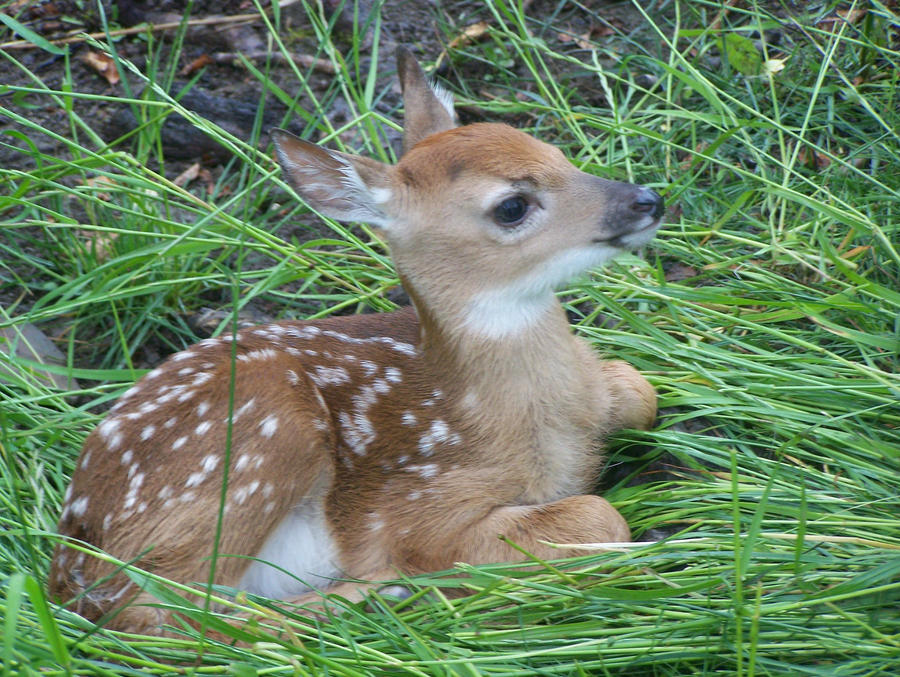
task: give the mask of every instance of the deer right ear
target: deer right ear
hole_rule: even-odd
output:
[[[398,74],[402,90],[405,110],[404,119],[403,153],[405,153],[417,143],[429,135],[456,127],[452,98],[448,92],[437,86],[429,83],[422,69],[411,53],[404,48],[398,48],[396,55]]]
[[[271,133],[280,163],[291,183],[304,200],[321,214],[343,221],[356,221],[365,222],[383,229],[388,229],[391,221],[384,208],[391,198],[389,166],[367,158],[329,150],[303,140],[284,130],[275,129]]]

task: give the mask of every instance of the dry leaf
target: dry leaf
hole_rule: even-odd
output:
[[[88,248],[94,255],[99,263],[108,260],[114,252],[113,248],[115,240],[118,238],[118,233],[76,229],[75,232],[76,236],[88,242]]]
[[[848,259],[852,258],[861,253],[872,249],[872,247],[867,245],[860,245],[840,255],[841,258]]]
[[[82,60],[90,67],[107,80],[110,85],[116,85],[119,81],[119,75],[114,62],[111,57],[106,54],[92,51],[89,51],[82,56]]]
[[[576,40],[578,46],[584,49],[592,49],[595,41],[599,38],[614,35],[616,28],[622,28],[621,22],[613,18],[610,22],[599,24],[592,24],[588,32],[580,35]]]
[[[195,163],[189,167],[176,177],[173,181],[174,184],[179,187],[183,187],[198,177],[200,170],[200,163]]]
[[[212,174],[209,169],[204,168],[200,170],[199,175],[200,180],[204,182],[206,186],[207,195],[212,195],[215,191],[215,183],[213,179]]]
[[[665,280],[669,282],[676,282],[695,277],[698,275],[698,271],[694,268],[680,263],[674,263],[668,269],[665,274]]]
[[[868,8],[856,8],[852,9],[840,9],[836,11],[836,16],[830,16],[823,19],[815,25],[820,28],[834,32],[842,21],[852,24],[856,23],[867,14]]]
[[[479,21],[464,28],[461,34],[448,43],[448,50],[454,49],[474,42],[484,37],[487,33],[489,29],[489,25],[487,21]]]
[[[449,42],[446,50],[442,51],[435,63],[435,71],[437,71],[443,61],[448,55],[449,51],[468,44],[478,41],[486,36],[490,27],[488,21],[479,21],[464,28],[462,32]]]
[[[853,24],[859,21],[862,17],[866,15],[868,8],[864,7],[863,8],[843,9],[838,9],[836,13],[847,22]]]
[[[94,188],[102,187],[104,185],[114,187],[117,185],[115,181],[108,177],[102,175],[95,177],[89,178],[84,181],[84,185]],[[100,199],[106,201],[110,201],[112,196],[108,193],[103,191],[97,191],[93,194]]]
[[[798,151],[798,159],[800,163],[813,169],[820,170],[828,167],[831,163],[831,159],[826,155],[820,152],[813,151],[804,146]]]
[[[206,66],[215,63],[214,59],[206,53],[195,59],[190,63],[183,67],[180,72],[180,75],[185,76],[189,76]]]

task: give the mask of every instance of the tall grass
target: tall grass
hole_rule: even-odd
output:
[[[50,387],[29,359],[0,354],[0,602],[4,626],[0,658],[5,673],[169,672],[172,662],[197,662],[196,672],[329,674],[888,675],[900,661],[900,380],[897,376],[900,341],[900,178],[898,14],[883,3],[856,3],[848,15],[831,3],[810,3],[802,13],[765,3],[671,2],[634,4],[638,26],[573,47],[570,2],[529,14],[511,0],[477,5],[490,27],[484,40],[461,44],[450,53],[451,85],[468,116],[510,121],[559,146],[586,172],[649,184],[664,193],[671,212],[661,234],[640,256],[629,255],[561,293],[579,334],[641,369],[659,390],[662,415],[654,431],[622,433],[612,444],[609,497],[638,535],[671,537],[546,567],[459,565],[467,578],[420,577],[408,583],[421,593],[402,603],[378,597],[323,621],[271,614],[266,599],[240,599],[263,619],[241,631],[222,629],[255,644],[251,650],[186,636],[184,640],[131,637],[99,629],[46,600],[42,591],[60,501],[81,443],[105,406],[140,375],[143,346],[174,352],[198,339],[184,317],[206,304],[234,312],[255,304],[287,318],[391,308],[388,292],[398,285],[383,246],[366,228],[321,222],[293,198],[266,149],[238,139],[181,106],[173,74],[183,36],[148,36],[144,72],[123,57],[118,41],[96,42],[133,86],[101,99],[129,104],[143,125],[122,143],[105,143],[83,112],[92,97],[73,86],[71,49],[63,55],[68,76],[52,88],[31,72],[26,84],[0,85],[5,147],[15,146],[22,160],[0,169],[0,286],[13,303],[0,310],[0,329],[35,324],[57,334],[67,362],[55,372],[80,379],[79,390]],[[366,47],[360,33],[333,39],[331,22],[311,4],[308,36],[281,32],[278,14],[268,14],[273,49],[288,54],[296,40],[313,39],[338,73],[324,92],[309,86],[310,73],[297,66],[294,90],[313,103],[291,114],[323,142],[389,160],[389,130],[400,118],[386,73],[362,57],[387,49],[377,2]],[[157,139],[165,117],[177,112],[234,153],[209,190],[200,183],[177,186]],[[29,106],[57,106],[68,113],[69,127],[51,129],[28,116]],[[264,94],[292,104],[295,94],[272,83],[263,64],[247,64]],[[460,34],[456,9],[435,14],[446,41]],[[0,52],[2,72],[26,72],[19,51]],[[327,113],[342,98],[353,120],[336,130]],[[161,599],[199,617],[178,594],[158,582]],[[50,156],[39,149],[44,134],[65,143],[65,153]],[[432,584],[466,587],[473,594],[449,601]]]

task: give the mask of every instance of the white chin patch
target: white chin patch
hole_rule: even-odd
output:
[[[516,334],[535,324],[549,309],[555,301],[552,294],[553,290],[588,270],[609,260],[622,251],[618,248],[598,244],[587,247],[565,251],[550,259],[541,266],[509,284],[477,293],[468,303],[463,324],[471,332],[487,338],[499,338]]]
[[[636,227],[636,231],[619,238],[623,249],[635,249],[644,245],[654,237],[661,221],[650,216],[646,216],[644,220],[640,225]]]

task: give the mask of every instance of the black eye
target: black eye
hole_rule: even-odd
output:
[[[496,223],[503,227],[509,228],[517,226],[522,222],[528,211],[528,201],[522,196],[518,195],[503,200],[493,211],[493,217]]]

